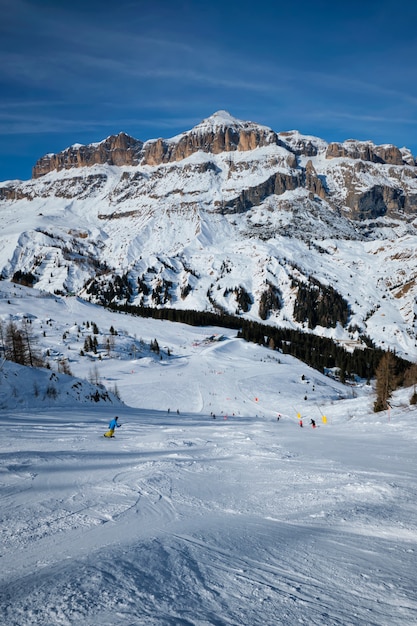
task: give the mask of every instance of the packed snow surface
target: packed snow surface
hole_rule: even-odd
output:
[[[0,623],[9,626],[224,626],[291,625],[344,626],[409,626],[417,624],[417,600],[415,595],[417,534],[416,459],[417,426],[415,409],[409,403],[410,389],[394,396],[390,413],[373,414],[373,388],[362,383],[346,387],[286,355],[236,339],[235,332],[217,328],[193,327],[112,313],[72,298],[36,298],[23,289],[19,299],[10,292],[0,303],[2,320],[30,313],[33,327],[50,320],[40,345],[67,354],[74,375],[87,377],[92,366],[106,386],[117,385],[126,406],[77,402],[61,393],[54,403],[32,406],[33,372],[29,368],[13,374],[5,362],[0,373],[0,390],[16,376],[13,394],[1,396],[0,514]],[[102,332],[112,326],[118,331],[111,355],[81,357],[74,328],[94,319]],[[142,347],[156,338],[162,351],[159,356],[131,347],[137,340]],[[122,425],[112,440],[103,437],[108,423],[117,414]]]

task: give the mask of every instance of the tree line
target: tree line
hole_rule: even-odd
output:
[[[194,326],[217,326],[237,330],[237,336],[248,341],[274,349],[293,356],[317,370],[323,372],[327,369],[335,368],[339,370],[340,379],[344,382],[355,375],[367,380],[374,378],[379,364],[386,351],[374,346],[370,340],[366,338],[367,347],[363,349],[356,348],[352,351],[348,351],[331,339],[294,329],[280,328],[245,319],[225,313],[216,313],[204,311],[184,310],[165,308],[158,309],[150,307],[132,305],[127,303],[120,305],[113,303],[107,308],[137,316],[183,323]],[[399,382],[411,363],[391,352],[395,365],[396,378]]]
[[[417,385],[417,364],[413,364],[390,351],[385,351],[374,346],[368,337],[366,348],[349,351],[331,339],[293,329],[275,327],[248,320],[225,313],[216,314],[212,312],[164,308],[160,309],[126,304],[120,305],[111,303],[109,309],[137,316],[183,323],[194,326],[217,326],[236,330],[237,336],[246,340],[295,357],[323,373],[334,368],[339,371],[339,378],[343,382],[355,376],[368,380],[376,377],[376,398],[373,410],[378,411],[389,409],[389,399],[393,391],[400,386]],[[6,323],[0,322],[0,354],[6,359],[22,365],[34,367],[48,367],[37,348],[38,339],[32,331],[30,319],[25,319],[19,324],[11,320]],[[159,346],[156,339],[150,346],[154,352],[159,353]],[[92,324],[93,340],[98,332],[97,326]],[[417,394],[415,390],[413,402],[417,403]],[[117,334],[112,327],[111,335]]]

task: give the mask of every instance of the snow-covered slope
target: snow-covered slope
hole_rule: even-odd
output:
[[[410,405],[411,388],[394,394],[391,412],[373,413],[374,389],[362,382],[346,386],[285,355],[236,338],[236,333],[222,328],[194,327],[114,313],[75,297],[57,297],[2,281],[1,320],[28,321],[39,339],[38,348],[49,359],[59,397],[43,394],[43,385],[52,383],[31,367],[17,370],[7,362],[0,371],[0,506],[0,623],[9,626],[246,626],[307,624],[313,626],[411,626],[416,623],[415,570],[417,504],[415,494],[417,424],[415,407]],[[75,380],[57,373],[58,360],[65,358],[79,379],[94,377],[109,389],[117,387],[126,405],[78,401],[66,392]],[[121,425],[112,441],[101,436],[116,413]],[[87,338],[97,331],[98,350],[81,353]],[[156,338],[160,348],[159,356],[148,348]]]
[[[382,347],[391,347],[409,358],[415,359],[416,248],[417,168],[408,150],[353,141],[330,145],[322,140],[293,131],[276,133],[267,127],[237,119],[221,110],[186,132],[170,139],[142,142],[121,134],[89,146],[75,145],[61,155],[46,155],[35,179],[26,182],[10,181],[0,185],[0,266],[2,278],[32,285],[51,293],[73,293],[96,302],[126,302],[150,306],[222,311],[273,324],[292,327],[354,341],[365,334]],[[349,309],[348,322],[308,326],[306,320],[295,313],[300,283],[317,290],[318,298],[329,285],[339,294]],[[272,291],[274,304],[262,306]]]

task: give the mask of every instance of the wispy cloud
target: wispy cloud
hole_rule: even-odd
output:
[[[417,118],[413,117],[397,117],[393,120],[392,116],[385,116],[361,113],[354,113],[342,111],[327,110],[325,111],[321,111],[315,112],[314,117],[322,119],[344,120],[375,123],[380,124],[394,124],[417,125]]]
[[[341,93],[357,94],[363,97],[366,94],[376,97],[383,97],[402,101],[413,105],[417,105],[417,95],[395,88],[388,87],[384,84],[378,83],[371,80],[362,80],[353,75],[355,73],[352,69],[352,75],[327,73],[321,72],[309,72],[303,73],[304,78],[310,82],[317,84],[324,88],[336,90]],[[415,88],[414,83],[408,85],[410,89]]]
[[[69,117],[56,114],[52,116],[48,114],[36,113],[32,111],[12,112],[5,112],[4,109],[0,109],[0,134],[4,135],[27,134],[42,134],[61,133],[71,131],[82,132],[98,130],[108,128],[112,128],[116,125],[114,118],[98,119],[90,117],[83,118]],[[121,125],[120,130],[123,130],[123,124],[130,125],[138,120],[132,118],[126,117],[118,119],[117,123]]]

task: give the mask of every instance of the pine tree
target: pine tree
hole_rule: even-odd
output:
[[[377,412],[385,410],[388,408],[388,401],[392,392],[396,388],[395,371],[395,359],[392,352],[387,352],[382,357],[376,371],[376,400],[374,404],[374,411]]]
[[[150,346],[150,350],[158,354],[160,353],[160,350],[159,345],[156,339],[153,340],[155,341],[151,341]]]
[[[23,365],[27,365],[26,356],[26,348],[21,330],[16,325],[14,322],[10,321],[6,329],[6,358],[16,363]]]

